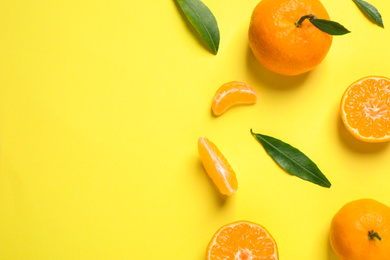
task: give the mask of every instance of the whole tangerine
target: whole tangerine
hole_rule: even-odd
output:
[[[330,231],[330,242],[333,249],[337,256],[342,260],[386,260],[390,259],[390,207],[375,200],[371,199],[359,199],[345,204],[336,214],[332,219]]]
[[[284,75],[298,75],[310,71],[320,64],[327,54],[331,46],[333,37],[317,28],[310,21],[304,20],[298,27],[297,22],[304,16],[313,15],[317,18],[321,19],[330,20],[329,15],[325,8],[319,0],[262,0],[257,5],[253,11],[250,22],[249,31],[249,44],[257,60],[266,68],[271,71]]]

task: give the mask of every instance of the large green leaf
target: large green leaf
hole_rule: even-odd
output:
[[[187,18],[191,23],[197,31],[202,38],[210,48],[214,54],[217,54],[219,47],[220,38],[220,34],[218,26],[217,21],[214,16],[210,10],[202,1],[198,0],[177,0]]]
[[[368,3],[362,0],[353,0],[368,16],[380,26],[384,28],[384,26],[381,15],[379,12],[375,7]]]
[[[278,139],[265,135],[259,134],[255,134],[251,129],[251,132],[257,139],[262,145],[268,154],[283,168],[289,173],[305,180],[312,182],[321,186],[330,188],[331,184],[325,176],[319,169],[315,163],[311,160],[304,154],[296,148]]]

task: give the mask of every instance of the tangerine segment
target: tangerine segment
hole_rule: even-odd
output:
[[[348,87],[343,95],[340,106],[340,112],[342,120],[348,131],[355,137],[366,142],[384,142],[390,140],[390,79],[379,76],[370,76],[361,79],[353,83]]]
[[[198,141],[198,150],[201,160],[208,175],[212,180],[222,194],[228,195],[232,195],[237,191],[238,185],[235,172],[230,165],[227,160],[219,150],[215,144],[210,141],[205,137],[201,137]]]
[[[214,235],[209,244],[206,251],[206,260],[220,260],[224,259],[241,260],[278,260],[278,250],[276,242],[267,230],[263,226],[247,221],[238,221],[221,227]]]
[[[237,81],[232,81],[222,85],[217,91],[213,99],[212,104],[212,110],[214,115],[218,116],[222,114],[229,108],[234,105],[239,104],[252,104],[256,103],[257,99],[257,95],[253,87],[245,83]]]

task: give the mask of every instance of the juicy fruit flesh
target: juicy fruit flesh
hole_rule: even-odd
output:
[[[214,115],[218,116],[222,114],[233,105],[242,104],[254,104],[257,100],[257,95],[253,87],[245,83],[236,81],[232,81],[224,84],[218,89],[213,99],[212,104],[212,110]]]
[[[223,155],[216,146],[216,145],[204,137],[200,137],[198,141],[198,151],[202,162],[207,173],[222,194],[228,195],[232,195],[237,191],[238,185],[235,173],[225,157]]]
[[[348,88],[344,96],[342,104],[342,114],[343,120],[346,124],[347,128],[354,134],[364,140],[388,140],[390,136],[390,80],[382,77],[369,77],[355,83]]]
[[[253,223],[245,222],[238,222],[222,227],[214,236],[209,245],[207,256],[208,260],[226,259],[241,260],[256,260],[254,259],[274,260],[278,260],[278,254],[276,244],[274,240],[264,228]]]

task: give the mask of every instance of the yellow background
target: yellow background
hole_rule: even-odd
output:
[[[383,29],[368,20],[352,1],[323,0],[332,19],[339,22],[353,33],[335,38],[326,60],[312,72],[297,77],[284,77],[267,71],[258,64],[248,46],[247,33],[251,13],[258,1],[204,0],[218,21],[221,37],[219,53],[214,56],[188,23],[175,1],[138,1],[130,0],[74,1],[31,0],[22,1],[0,0],[0,259],[173,259],[203,260],[207,243],[220,226],[238,220],[249,220],[267,227],[278,243],[280,259],[337,260],[328,243],[329,224],[336,211],[348,201],[365,197],[373,198],[390,205],[390,148],[388,144],[366,144],[355,139],[345,130],[338,113],[339,100],[348,85],[359,78],[370,75],[390,76],[390,29]],[[276,165],[250,133],[251,128],[256,132],[276,137],[300,149],[316,163],[333,184],[327,189],[289,175]],[[197,152],[197,138],[205,135],[217,145],[236,171],[239,187],[236,194],[226,199],[220,196],[204,171]],[[213,117],[210,110],[211,99],[220,85],[231,80],[240,80],[252,85],[258,93],[258,101],[255,105],[232,108],[219,118]],[[385,0],[371,0],[381,13],[386,27],[390,21],[390,3]]]

